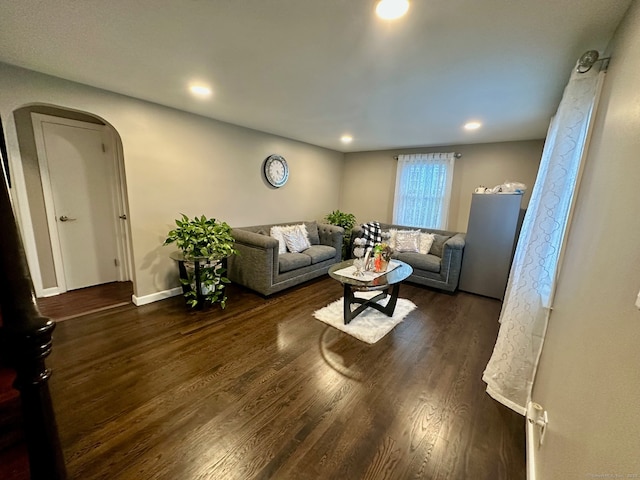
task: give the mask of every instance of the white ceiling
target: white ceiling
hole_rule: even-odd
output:
[[[588,49],[604,50],[631,0],[412,0],[408,15],[398,21],[381,21],[374,16],[375,0],[20,0],[0,0],[0,61],[236,124],[341,151],[360,151],[404,147],[492,142],[543,138],[577,57]],[[208,100],[193,99],[186,87],[193,81],[208,83],[215,92]],[[462,124],[472,119],[483,121],[484,127],[472,133],[462,130]],[[345,147],[338,138],[346,132],[354,136],[353,144]]]

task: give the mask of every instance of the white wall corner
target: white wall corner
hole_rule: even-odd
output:
[[[137,306],[141,306],[175,296],[183,294],[182,287],[177,287],[175,288],[158,292],[152,294],[139,297],[132,295],[132,302]]]

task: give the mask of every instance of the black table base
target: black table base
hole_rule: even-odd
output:
[[[367,308],[373,308],[381,312],[390,317],[393,315],[398,298],[400,283],[397,283],[381,292],[377,295],[369,299],[356,297],[354,293],[358,291],[357,287],[344,283],[344,324],[347,325],[357,316]],[[381,305],[376,302],[385,298],[390,293],[390,298],[386,305]],[[352,304],[361,304],[355,310],[351,310]]]

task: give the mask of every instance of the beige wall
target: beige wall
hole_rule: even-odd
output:
[[[343,186],[340,209],[355,214],[359,223],[374,220],[391,222],[393,214],[393,202],[397,161],[393,157],[398,154],[440,152],[459,152],[463,156],[455,161],[454,176],[448,228],[455,231],[466,231],[472,195],[475,188],[480,185],[491,187],[507,181],[518,181],[526,184],[528,188],[523,198],[523,207],[528,204],[532,187],[535,181],[543,147],[543,140],[467,145],[462,145],[352,153],[345,154]]]
[[[9,157],[12,167],[21,162],[13,111],[21,107],[35,103],[43,103],[86,112],[98,116],[114,127],[122,140],[131,224],[135,294],[140,297],[178,286],[177,269],[168,257],[171,247],[161,247],[162,243],[175,218],[182,212],[190,216],[204,214],[226,221],[233,226],[320,218],[338,207],[344,154],[279,137],[243,128],[18,68],[0,64],[0,114],[5,125]],[[268,187],[261,173],[263,160],[271,153],[283,154],[290,166],[290,179],[284,187],[276,190]],[[14,199],[23,187],[14,181]]]
[[[634,304],[640,285],[640,217],[636,210],[640,204],[640,88],[640,2],[635,0],[626,18],[617,32],[610,48],[612,59],[606,78],[568,240],[568,244],[532,398],[549,411],[549,428],[544,445],[537,453],[538,479],[635,478],[640,477],[640,313]]]

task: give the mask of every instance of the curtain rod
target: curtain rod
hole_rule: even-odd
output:
[[[599,52],[595,50],[589,50],[584,53],[579,59],[577,63],[576,71],[579,73],[586,73],[591,70],[595,63],[602,62],[600,67],[600,71],[607,71],[609,63],[611,57],[599,58]]]
[[[455,158],[458,159],[462,157],[462,154],[457,152],[455,152],[454,155]],[[399,156],[398,155],[394,155],[393,158],[396,160],[398,160]]]

